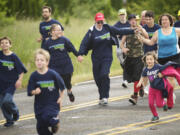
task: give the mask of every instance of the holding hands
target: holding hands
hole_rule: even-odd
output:
[[[77,58],[77,59],[80,63],[84,60],[83,56],[79,55]]]

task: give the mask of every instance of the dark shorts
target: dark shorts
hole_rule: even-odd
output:
[[[71,82],[72,74],[61,74],[62,79],[63,78],[65,85],[67,89],[71,89],[72,87],[72,86]]]
[[[168,61],[172,61],[177,63],[180,64],[180,52],[179,54],[171,56],[164,58],[158,58],[158,60],[159,64],[163,65],[167,63]]]
[[[124,64],[124,76],[130,84],[131,81],[132,82],[139,81],[143,70],[144,65],[142,61],[142,56],[138,57],[134,57],[136,58],[132,57],[126,57]]]

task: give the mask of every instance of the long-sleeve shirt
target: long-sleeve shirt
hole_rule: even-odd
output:
[[[130,29],[122,29],[124,28],[119,29],[113,26],[107,25],[109,24],[104,24],[101,31],[98,31],[94,26],[90,29],[89,30],[84,37],[81,43],[79,51],[79,55],[86,55],[91,48],[92,50],[92,58],[111,58],[112,60],[112,45],[115,43],[117,43],[117,35],[121,35],[132,34],[134,33],[134,30]],[[114,41],[116,42],[113,42]]]
[[[65,74],[72,73],[73,71],[73,67],[72,62],[68,53],[72,51],[75,56],[78,56],[78,52],[76,50],[74,46],[69,39],[63,36],[55,40],[51,39],[53,38],[48,39],[44,47],[50,54],[50,60],[49,67],[53,69],[59,73],[61,74]]]

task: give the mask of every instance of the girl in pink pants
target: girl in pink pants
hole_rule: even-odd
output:
[[[156,55],[154,52],[149,52],[144,56],[143,60],[146,66],[144,69],[142,73],[142,76],[138,84],[137,83],[137,87],[140,87],[141,85],[146,86],[148,79],[150,83],[149,94],[149,98],[148,96],[149,102],[149,106],[151,111],[153,115],[152,119],[151,120],[152,122],[156,122],[160,119],[159,118],[155,105],[155,103],[157,107],[163,107],[164,111],[167,111],[168,109],[173,107],[173,88],[165,77],[163,77],[161,73],[157,71],[163,66],[159,64],[157,64],[157,60]],[[163,92],[169,93],[167,95],[168,105],[168,107],[165,102],[163,96]],[[167,89],[163,89],[165,90],[155,88],[153,87],[158,87],[162,84],[164,84],[161,86]],[[160,81],[161,83],[159,83]]]

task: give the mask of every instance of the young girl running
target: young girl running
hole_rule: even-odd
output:
[[[66,86],[68,95],[71,102],[74,102],[75,98],[72,92],[71,87],[72,89],[71,79],[73,71],[73,67],[72,62],[68,54],[69,52],[73,52],[73,53],[76,57],[78,54],[78,53],[71,42],[70,41],[70,40],[63,36],[62,37],[62,33],[61,26],[57,24],[53,24],[50,30],[52,37],[47,40],[46,44],[43,48],[49,52],[51,57],[50,60],[49,67],[59,73],[59,75],[63,78],[65,85]]]
[[[162,66],[163,65],[158,64],[157,61],[156,54],[153,52],[147,52],[145,56],[144,55],[143,60],[146,66],[142,73],[142,76],[138,84],[137,83],[137,87],[141,87],[139,86],[144,85],[144,87],[147,83],[147,79],[149,79],[150,84],[149,91],[149,97],[148,95],[149,101],[149,106],[151,111],[153,115],[152,119],[150,120],[153,122],[155,122],[159,120],[159,118],[158,114],[156,110],[155,103],[156,102],[157,107],[163,107],[165,112],[166,110],[167,112],[167,106],[162,95],[162,90],[155,88],[154,87],[154,83],[155,85],[158,80],[159,82],[159,79],[165,79],[161,73],[159,72],[158,72]],[[172,87],[169,82],[167,80],[166,82],[166,86]],[[169,90],[168,92],[169,96],[171,94],[172,96],[172,88],[171,89],[171,93]],[[171,104],[172,105],[168,106],[169,108],[173,106],[171,102]]]

